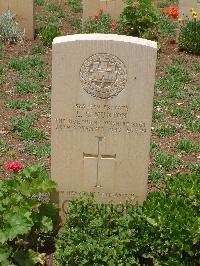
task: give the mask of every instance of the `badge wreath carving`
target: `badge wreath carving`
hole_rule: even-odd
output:
[[[82,87],[87,93],[96,98],[103,99],[108,99],[118,95],[123,89],[124,91],[127,81],[127,70],[125,64],[116,56],[110,54],[104,53],[100,53],[91,56],[85,60],[81,67],[80,72],[80,79]]]

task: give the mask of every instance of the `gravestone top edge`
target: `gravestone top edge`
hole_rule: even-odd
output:
[[[63,36],[54,38],[53,43],[53,45],[69,42],[80,41],[116,41],[118,42],[131,43],[146,46],[156,49],[157,49],[157,42],[156,42],[149,40],[136,37],[122,35],[112,34],[98,34],[94,33],[96,34],[79,34]]]

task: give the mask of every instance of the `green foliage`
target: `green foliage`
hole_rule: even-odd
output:
[[[81,0],[65,0],[66,3],[70,5],[71,9],[72,12],[77,13],[81,12],[82,10],[82,4]]]
[[[50,192],[55,188],[55,184],[48,176],[48,175],[42,166],[38,165],[26,166],[21,172],[20,170],[12,179],[0,179],[0,218],[1,222],[0,227],[0,263],[2,266],[13,265],[25,266],[30,265],[34,265],[41,260],[39,260],[39,250],[44,246],[46,242],[51,241],[53,236],[52,232],[53,226],[56,222],[56,207],[52,204],[41,199],[38,195],[42,194],[44,195]],[[51,213],[47,211],[50,205],[52,209]]]
[[[44,54],[45,52],[45,48],[42,43],[38,43],[35,47],[32,48],[32,54]]]
[[[131,205],[129,201],[125,205],[101,204],[97,204],[92,197],[82,197],[78,199],[73,199],[70,201],[65,224],[59,235],[55,257],[58,265],[167,265],[198,265],[199,261],[200,253],[199,247],[200,243],[199,219],[200,203],[200,174],[196,173],[190,174],[179,174],[173,177],[168,178],[166,182],[166,191],[149,193],[147,199],[142,206],[137,206]]]
[[[4,59],[3,58],[3,45],[2,38],[0,38],[0,60]],[[0,82],[1,85],[1,80]],[[1,76],[0,78],[1,79]]]
[[[155,169],[154,169],[150,171],[148,177],[148,178],[152,183],[156,183],[156,184],[162,181],[164,181],[164,175],[161,170]]]
[[[43,6],[46,2],[46,0],[34,0],[34,3],[39,6]]]
[[[160,153],[159,152],[156,156],[155,161],[155,165],[161,169],[167,171],[169,171],[179,167],[181,163],[181,160],[178,158],[170,154]]]
[[[158,33],[162,36],[175,36],[176,32],[176,26],[175,22],[171,20],[172,19],[167,16],[162,16],[160,19],[159,23],[158,24]]]
[[[48,24],[43,27],[44,28],[39,29],[39,34],[44,45],[49,46],[47,47],[51,47],[52,43],[54,38],[60,36],[61,34],[59,27],[57,24]]]
[[[172,136],[176,134],[176,127],[173,125],[162,125],[160,126],[154,130],[154,134],[157,136],[161,137],[165,137]]]
[[[173,106],[171,106],[169,110],[170,114],[170,115],[174,116],[178,118],[192,118],[193,116],[191,112],[185,108],[181,107]]]
[[[7,41],[10,43],[14,43],[22,40],[23,36],[23,34],[18,27],[16,22],[14,20],[15,15],[8,12],[9,13],[0,14],[0,37],[1,41]]]
[[[34,104],[32,100],[11,100],[13,101],[9,101],[5,103],[5,106],[6,108],[15,109],[28,110],[26,111],[32,110],[33,106],[33,104]]]
[[[177,142],[175,146],[177,150],[183,152],[187,153],[200,152],[200,143],[195,143],[190,140],[182,139],[184,140],[179,140],[181,141]]]
[[[200,54],[200,41],[199,43],[200,37],[200,21],[198,21],[195,19],[191,20],[193,21],[188,21],[182,25],[180,32],[179,41],[179,48],[182,50],[195,54]]]
[[[11,59],[8,65],[8,69],[10,69],[16,72],[19,74],[23,75],[23,78],[25,81],[32,80],[29,82],[33,83],[33,79],[40,80],[38,81],[42,80],[47,77],[47,73],[44,70],[45,62],[41,57],[37,56],[26,56],[21,58],[15,59]]]
[[[22,94],[31,93],[40,92],[42,90],[42,86],[40,84],[36,83],[31,79],[27,79],[21,78],[23,79],[16,79],[15,82],[15,91]]]
[[[11,120],[11,128],[14,133],[22,140],[29,141],[39,141],[44,140],[47,138],[46,133],[42,130],[33,128],[32,126],[35,119],[35,116],[33,115],[28,117],[23,118],[19,118]]]
[[[50,145],[48,144],[40,144],[36,146],[34,145],[30,145],[28,149],[29,154],[33,154],[36,158],[46,158],[50,157]]]
[[[2,139],[0,141],[0,156],[4,153],[9,151],[12,147],[12,145],[7,143]]]
[[[200,133],[200,121],[196,119],[191,119],[189,118],[183,126],[183,128],[187,130],[189,132]]]
[[[105,14],[101,12],[99,14],[93,17],[89,17],[83,25],[82,30],[83,33],[103,33],[107,34],[110,33],[114,33],[112,29],[112,20],[110,15],[109,14]]]
[[[48,3],[48,1],[45,5],[45,10],[48,12],[56,12],[60,11],[61,8],[59,4],[57,3]]]
[[[136,2],[137,1],[131,0],[124,0],[127,4],[127,6],[122,13],[120,18],[120,22],[121,33],[126,35],[135,36],[148,39],[155,39],[157,35],[158,14],[156,8],[152,5],[152,1],[150,0],[140,0]]]

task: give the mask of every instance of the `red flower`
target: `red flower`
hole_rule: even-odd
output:
[[[99,16],[97,15],[95,15],[93,19],[96,23],[97,20],[99,20]]]
[[[111,26],[112,31],[115,31],[117,25],[115,25],[117,24],[113,22]]]
[[[175,6],[171,6],[173,7],[165,8],[164,7],[163,12],[165,15],[169,15],[172,16],[175,20],[179,15],[178,8]]]
[[[13,171],[15,173],[19,172],[22,168],[23,170],[23,165],[21,163],[17,162],[9,162],[5,165],[5,169],[8,171]]]

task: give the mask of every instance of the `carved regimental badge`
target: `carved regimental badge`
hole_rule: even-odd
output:
[[[122,61],[116,56],[109,54],[103,53],[99,53],[101,54],[96,54],[91,56],[87,59],[86,59],[81,67],[80,72],[80,76],[81,84],[84,90],[92,96],[101,99],[108,99],[118,95],[125,87],[127,82],[127,72],[126,67]]]

